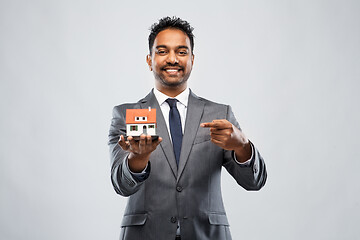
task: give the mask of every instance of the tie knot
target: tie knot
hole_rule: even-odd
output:
[[[176,104],[178,100],[176,99],[169,98],[165,101],[169,104],[170,108],[176,107]]]

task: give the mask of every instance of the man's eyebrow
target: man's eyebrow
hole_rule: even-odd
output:
[[[181,45],[176,48],[178,49],[182,48],[189,49],[189,47],[184,45]]]
[[[178,49],[182,48],[189,49],[189,47],[185,45],[179,45],[181,46],[177,46],[177,50]],[[156,46],[156,49],[163,48],[169,48],[165,45],[160,45]]]
[[[165,45],[159,45],[155,47],[157,48],[155,49],[163,48],[167,48],[167,46]]]

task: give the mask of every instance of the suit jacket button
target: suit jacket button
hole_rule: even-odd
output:
[[[176,223],[177,222],[177,218],[175,217],[171,217],[171,221],[172,223]]]
[[[184,189],[180,186],[177,186],[176,189],[179,193],[180,192]]]

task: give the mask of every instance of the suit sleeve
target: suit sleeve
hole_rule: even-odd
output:
[[[234,178],[240,186],[247,190],[260,190],[264,185],[266,181],[267,177],[267,173],[265,163],[262,157],[257,149],[251,141],[250,143],[252,146],[253,152],[252,157],[249,164],[238,164],[235,160],[233,156],[233,151],[224,150],[224,160],[223,165],[227,170]],[[231,122],[235,126],[240,129],[241,129],[232,111],[230,106],[228,106],[227,116],[227,120]]]
[[[143,181],[139,181],[134,178],[127,166],[127,158],[129,153],[123,150],[118,143],[121,135],[126,136],[125,110],[126,108],[122,105],[113,108],[113,116],[109,132],[109,142],[108,144],[110,148],[111,174],[111,178],[112,184],[114,188],[117,193],[123,196],[129,196],[138,191],[138,190],[143,183]]]

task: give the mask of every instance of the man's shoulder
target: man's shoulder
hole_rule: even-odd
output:
[[[196,97],[198,102],[199,101],[203,103],[202,104],[198,104],[194,103],[195,105],[199,106],[198,110],[202,109],[204,116],[211,116],[211,118],[222,119],[226,119],[229,112],[230,106],[228,105],[216,102],[213,101],[202,97]],[[191,102],[189,102],[189,105],[191,105]]]
[[[139,104],[139,102],[136,102],[132,103],[126,103],[120,104],[115,106],[114,108],[119,109],[137,108],[137,107]]]
[[[127,109],[137,109],[141,108],[141,103],[145,102],[149,98],[151,93],[150,94],[143,98],[142,98],[136,102],[131,102],[123,103],[114,107],[114,110],[121,111],[119,112],[124,111]]]
[[[213,101],[206,98],[201,97],[196,95],[193,92],[194,97],[198,99],[199,100],[204,102],[206,107],[212,107],[227,108],[230,106],[227,104],[225,104]]]
[[[135,102],[137,103],[125,103],[118,105],[113,108],[113,115],[117,115],[118,114],[123,115],[125,116],[127,108],[128,109],[140,109],[141,107],[139,102]]]

